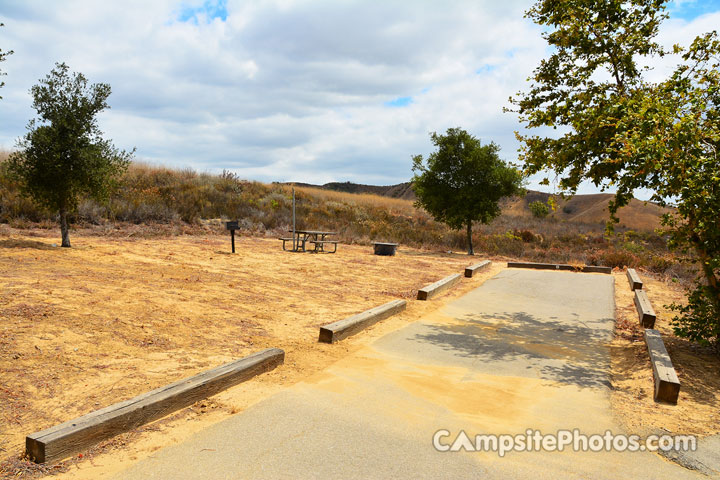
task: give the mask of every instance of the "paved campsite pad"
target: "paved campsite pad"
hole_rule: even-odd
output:
[[[698,475],[650,453],[512,452],[502,459],[494,453],[446,453],[434,451],[431,441],[434,432],[444,428],[455,434],[462,429],[472,436],[479,433],[518,434],[529,428],[547,433],[576,428],[588,435],[620,430],[610,413],[607,375],[609,354],[605,344],[611,337],[614,313],[612,276],[540,271],[506,270],[440,311],[383,338],[311,378],[272,397],[174,447],[166,448],[122,473],[115,478],[555,478],[562,477],[611,478],[684,478]]]

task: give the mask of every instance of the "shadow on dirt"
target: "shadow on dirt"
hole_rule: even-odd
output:
[[[5,240],[0,240],[0,248],[24,248],[31,249],[50,250],[54,249],[59,248],[56,244],[50,244],[38,241],[33,240],[15,239],[7,239]]]

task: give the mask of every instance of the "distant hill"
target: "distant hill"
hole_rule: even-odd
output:
[[[394,185],[384,186],[379,186],[359,184],[348,182],[333,182],[322,185],[318,185],[296,182],[289,182],[288,185],[295,185],[349,193],[368,194],[373,194],[387,197],[404,199],[414,201],[416,198],[412,188],[411,182],[407,182]]]
[[[614,194],[604,193],[594,194],[577,195],[564,199],[556,195],[557,206],[556,211],[551,214],[552,217],[570,222],[585,223],[605,223],[609,218],[608,203],[614,198]],[[659,227],[662,215],[672,210],[653,203],[634,199],[629,204],[618,211],[619,224],[631,229],[651,231]],[[504,199],[502,207],[503,213],[518,216],[532,216],[528,207],[529,203],[536,201],[547,202],[551,194],[529,190],[527,195],[523,198]]]
[[[576,223],[589,223],[596,224],[606,222],[609,218],[608,203],[615,195],[607,193],[578,195],[563,199],[557,196],[557,210],[550,215],[558,219]],[[637,230],[651,231],[659,227],[662,215],[670,210],[649,202],[633,199],[628,206],[621,208],[618,214],[620,225]],[[407,182],[388,186],[378,186],[358,184],[350,182],[333,182],[322,185],[315,185],[303,183],[291,183],[295,185],[349,193],[371,194],[414,201],[416,199],[411,182]],[[525,197],[505,199],[502,203],[503,214],[525,217],[532,216],[528,204],[535,201],[547,202],[551,194],[530,190]]]

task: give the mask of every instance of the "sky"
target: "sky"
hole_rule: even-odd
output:
[[[66,62],[72,71],[82,72],[91,81],[111,84],[110,108],[99,116],[100,127],[119,149],[136,149],[136,161],[213,173],[229,170],[248,180],[314,182],[346,181],[382,186],[410,180],[412,156],[433,151],[428,133],[459,126],[484,142],[493,141],[501,146],[501,158],[514,163],[519,145],[513,132],[523,129],[514,114],[502,112],[510,96],[528,88],[527,79],[549,49],[540,36],[542,30],[522,15],[534,2],[525,0],[424,1],[272,0],[220,0],[192,1],[0,0],[0,49],[16,52],[0,65],[6,85],[0,91],[0,149],[11,150],[34,114],[29,89],[48,74],[56,62]],[[663,24],[658,40],[665,45],[688,44],[696,35],[720,27],[720,0],[677,0],[669,4],[670,19]],[[674,63],[658,61],[653,75],[662,76]],[[553,187],[538,187],[539,177],[532,177],[527,187],[552,192]],[[582,185],[580,193],[597,193],[592,185]]]

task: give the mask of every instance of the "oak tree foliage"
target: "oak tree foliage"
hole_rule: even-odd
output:
[[[112,145],[111,141],[103,139],[97,121],[97,115],[109,107],[107,100],[111,92],[110,85],[102,83],[89,85],[85,76],[80,73],[71,73],[67,64],[59,63],[49,74],[30,90],[38,117],[28,123],[26,135],[18,141],[18,150],[9,157],[9,171],[19,180],[23,192],[38,203],[59,213],[63,247],[70,247],[68,224],[68,214],[74,210],[81,196],[88,196],[100,201],[106,199],[109,194],[114,178],[123,172],[129,164],[133,153],[119,150]]]
[[[522,180],[520,172],[507,164],[498,156],[499,146],[493,142],[483,145],[479,140],[461,128],[449,128],[444,136],[434,132],[429,135],[437,150],[431,153],[426,160],[420,155],[413,156],[413,188],[418,198],[416,205],[424,209],[436,219],[454,229],[466,228],[469,256],[474,254],[472,242],[472,222],[488,223],[501,213],[498,202],[501,198],[520,194],[523,190],[521,186]]]

